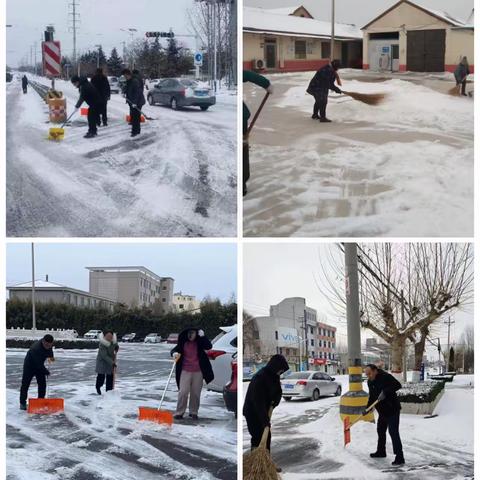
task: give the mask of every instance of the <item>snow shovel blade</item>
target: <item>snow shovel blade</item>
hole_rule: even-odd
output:
[[[349,417],[345,417],[344,422],[344,447],[345,447],[351,442],[350,423]]]
[[[33,398],[28,400],[28,413],[35,414],[50,414],[62,412],[64,411],[64,399],[58,398],[49,398],[39,399]]]
[[[140,421],[149,421],[161,424],[166,424],[171,426],[173,423],[173,415],[170,411],[160,410],[156,408],[146,407],[139,407],[139,417],[138,417]]]
[[[51,140],[57,141],[65,139],[64,138],[64,134],[65,132],[63,128],[55,127],[49,129],[49,134],[48,139]]]

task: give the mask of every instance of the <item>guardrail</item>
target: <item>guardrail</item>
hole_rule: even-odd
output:
[[[50,87],[42,84],[35,81],[29,80],[28,83],[39,95],[44,101],[47,101],[47,96],[48,92],[50,89]]]

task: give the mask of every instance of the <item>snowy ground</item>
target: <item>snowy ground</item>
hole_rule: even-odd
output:
[[[65,414],[42,416],[29,415],[18,408],[18,393],[25,350],[7,350],[7,480],[159,480],[232,480],[236,479],[236,454],[237,448],[236,421],[233,415],[225,409],[222,395],[204,390],[199,413],[200,421],[196,424],[187,420],[174,424],[171,429],[153,423],[136,421],[138,406],[157,406],[171,366],[168,345],[122,345],[119,354],[119,373],[114,392],[98,397],[94,390],[95,376],[94,372],[96,351],[56,350],[57,361],[51,368],[51,395],[65,398]],[[177,389],[173,381],[167,393],[164,408],[173,411],[176,405]],[[36,395],[35,380],[30,394]]]
[[[407,465],[400,468],[390,466],[394,458],[390,440],[387,434],[387,459],[370,459],[369,453],[375,451],[377,438],[375,425],[363,422],[352,427],[350,443],[345,449],[343,443],[343,427],[339,414],[339,397],[325,397],[316,402],[299,400],[288,402],[282,401],[275,411],[272,420],[272,454],[276,462],[283,469],[282,480],[293,480],[351,479],[360,480],[395,480],[412,479],[433,480],[474,479],[474,429],[473,422],[474,402],[473,375],[456,376],[453,384],[447,384],[446,390],[434,412],[438,417],[426,419],[422,416],[401,414],[400,431]],[[344,392],[348,391],[348,376],[336,376],[342,383]],[[244,450],[248,449],[250,437],[244,426]]]
[[[335,123],[323,124],[311,119],[313,99],[306,91],[312,72],[269,76],[275,88],[252,133],[250,141],[251,180],[248,185],[249,194],[244,198],[244,234],[248,236],[400,236],[472,236],[473,230],[473,98],[448,96],[447,91],[455,84],[440,76],[399,75],[393,78],[380,78],[354,71],[342,72],[343,90],[363,93],[382,92],[387,94],[387,100],[380,106],[369,106],[331,92],[327,115]],[[263,97],[263,90],[250,84],[244,84],[244,97],[253,113]],[[469,84],[467,90],[473,90],[473,84]]]
[[[22,94],[19,80],[17,76],[7,87],[7,235],[12,236],[218,236],[235,236],[236,229],[236,94],[219,94],[217,104],[205,113],[196,107],[175,112],[166,107],[145,105],[144,112],[157,120],[142,124],[142,134],[134,139],[130,139],[130,128],[125,121],[128,108],[122,95],[113,94],[109,105],[109,127],[99,127],[98,138],[87,140],[82,137],[87,131],[86,117],[77,116],[66,130],[65,139],[59,143],[48,141],[48,108],[31,87],[26,95]],[[67,112],[71,113],[78,98],[78,90],[68,82],[57,81],[57,87],[67,97]],[[49,84],[45,78],[37,78],[42,84]]]

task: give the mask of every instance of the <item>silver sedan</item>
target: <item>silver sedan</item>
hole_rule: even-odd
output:
[[[333,395],[340,396],[342,392],[341,384],[327,374],[316,371],[305,371],[301,372],[294,372],[281,380],[282,391],[282,395],[285,400],[289,401],[293,398],[309,398],[312,400],[318,400],[322,396]]]

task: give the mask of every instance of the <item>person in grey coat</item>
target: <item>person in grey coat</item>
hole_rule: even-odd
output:
[[[113,390],[113,383],[116,366],[116,357],[119,347],[116,334],[109,329],[99,336],[99,347],[96,362],[96,371],[97,375],[96,384],[96,390],[99,395],[102,394],[101,389],[106,379],[106,391]]]

